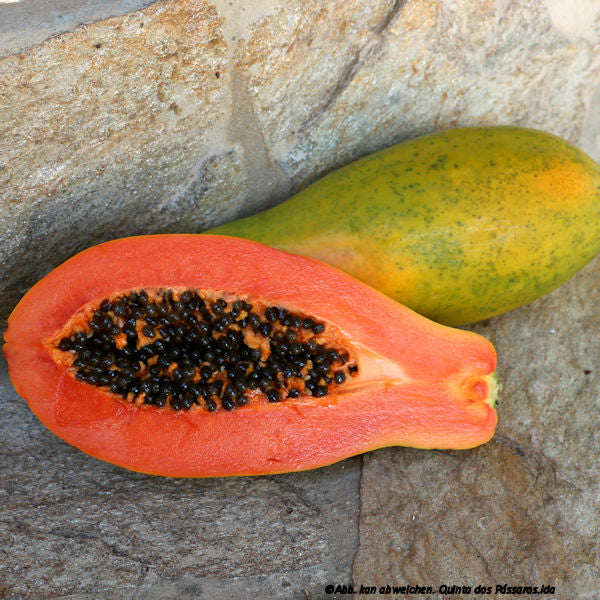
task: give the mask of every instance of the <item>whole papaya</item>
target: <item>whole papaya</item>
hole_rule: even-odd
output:
[[[600,251],[600,167],[582,151],[559,137],[544,132],[514,127],[458,128],[429,135],[388,148],[334,171],[281,204],[266,211],[213,229],[211,233],[244,237],[294,253],[313,257],[342,269],[429,318],[450,325],[460,325],[491,317],[534,300],[566,281]]]

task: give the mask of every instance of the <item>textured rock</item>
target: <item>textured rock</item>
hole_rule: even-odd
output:
[[[599,293],[600,257],[575,278],[542,300],[473,328],[491,339],[499,354],[499,374],[504,386],[500,399],[498,434],[484,447],[462,452],[429,452],[405,449],[388,449],[365,455],[361,491],[360,547],[353,567],[356,583],[395,581],[426,585],[497,585],[555,585],[557,598],[596,599],[600,572],[600,544],[599,540],[600,484],[596,452],[600,439],[600,372],[595,358],[600,354],[600,342],[595,333],[600,323]]]
[[[142,8],[156,0],[104,0],[100,2],[90,2],[86,0],[54,0],[50,3],[45,0],[0,0],[6,6],[0,6],[0,56],[8,55],[26,50],[30,46],[41,43],[50,37],[73,29],[84,23],[105,19],[112,16],[124,14]]]
[[[516,2],[484,0],[382,0],[375,4],[359,0],[295,2],[288,0],[249,1],[240,6],[227,0],[183,0],[86,2],[64,0],[50,8],[36,0],[1,6],[0,54],[13,53],[0,59],[0,263],[6,275],[0,284],[0,297],[6,300],[0,319],[35,280],[79,249],[115,236],[166,231],[197,231],[267,207],[331,169],[383,146],[440,128],[458,125],[508,123],[538,127],[560,134],[600,158],[600,102],[595,91],[600,80],[599,10],[585,0],[578,0],[566,17],[564,6],[556,0]]]
[[[515,3],[487,0],[380,2],[375,10],[360,1],[338,1],[325,4],[314,2],[302,17],[294,13],[291,1],[286,11],[262,21],[246,45],[238,47],[236,57],[249,82],[249,87],[272,156],[298,186],[313,180],[316,175],[364,154],[402,140],[442,128],[466,125],[501,124],[524,125],[548,130],[576,142],[580,139],[583,118],[600,75],[600,60],[594,51],[600,40],[600,30],[580,22],[584,35],[577,35],[577,20],[569,24],[569,36],[555,28],[545,5],[535,0]],[[286,86],[279,85],[279,74],[285,74]]]
[[[258,186],[248,183],[246,161],[259,170],[262,166],[260,150],[244,151],[243,143],[254,143],[252,123],[246,122],[244,133],[232,138],[229,127],[233,102],[243,102],[244,88],[230,79],[221,19],[212,5],[202,2],[157,2],[145,10],[82,27],[22,53],[0,60],[0,196],[0,260],[4,275],[0,289],[6,307],[13,305],[21,294],[45,272],[81,248],[116,236],[163,231],[196,231],[235,217],[244,207],[245,197]],[[273,179],[265,175],[260,183],[274,193]]]
[[[230,598],[228,590],[254,590],[253,597],[305,598],[304,589],[320,592],[326,580],[348,580],[357,540],[358,494],[360,458],[317,471],[279,476],[194,480],[161,478],[133,473],[96,460],[67,445],[44,428],[11,389],[3,360],[0,382],[0,400],[4,409],[0,430],[3,446],[0,464],[0,527],[2,542],[0,566],[0,598],[46,598],[80,594],[79,598],[196,598],[201,591],[208,598]]]

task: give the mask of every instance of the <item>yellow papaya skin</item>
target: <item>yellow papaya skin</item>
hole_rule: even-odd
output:
[[[331,173],[279,205],[261,213],[212,229],[210,233],[248,238],[290,252],[310,256],[339,268],[427,317],[452,326],[478,321],[526,304],[562,284],[600,252],[600,167],[578,148],[552,134],[516,127],[485,127],[448,130],[405,142],[361,159]]]

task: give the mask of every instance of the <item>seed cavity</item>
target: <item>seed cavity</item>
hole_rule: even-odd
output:
[[[309,396],[323,397],[358,374],[358,366],[333,328],[308,315],[297,314],[285,307],[267,305],[231,294],[189,289],[142,289],[104,299],[86,313],[86,317],[56,335],[51,344],[60,361],[77,380],[105,389],[127,401],[178,411],[203,409],[210,412],[221,410],[230,411],[261,401],[277,403]]]

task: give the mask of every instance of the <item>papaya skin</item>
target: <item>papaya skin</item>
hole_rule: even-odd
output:
[[[341,269],[431,319],[449,325],[461,325],[492,317],[537,299],[569,279],[600,251],[600,167],[579,149],[560,138],[544,132],[514,127],[457,128],[421,137],[381,151],[336,170],[284,202],[261,213],[215,228],[208,233],[245,237],[283,250],[319,259]]]
[[[433,323],[335,268],[308,258],[292,255],[245,240],[220,236],[173,234],[124,238],[89,248],[56,268],[27,293],[10,316],[4,348],[13,385],[39,419],[59,437],[93,457],[130,469],[154,475],[200,477],[277,473],[316,468],[384,446],[404,445],[422,448],[470,448],[486,442],[493,436],[497,420],[496,352],[488,340],[477,334]],[[199,405],[188,412],[137,404],[76,379],[54,355],[49,343],[84,307],[129,290],[179,287],[202,290],[229,291],[314,316],[319,321],[338,328],[359,368],[356,376],[324,397],[305,395],[273,404],[260,398],[234,410],[209,412]]]

